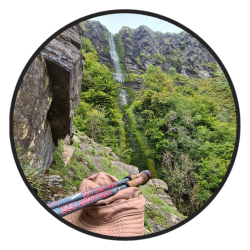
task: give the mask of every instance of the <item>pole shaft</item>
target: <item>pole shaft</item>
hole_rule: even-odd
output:
[[[108,184],[89,190],[67,197],[48,203],[46,205],[52,209],[54,209],[67,204],[72,203],[79,200],[87,198],[102,192],[105,191],[112,189],[112,188],[120,186],[126,182],[129,181],[129,178],[124,178],[126,179],[121,180]]]
[[[78,200],[57,208],[53,209],[53,211],[62,217],[72,213],[81,209],[92,205],[101,200],[105,199],[114,195],[120,190],[121,190],[127,187],[126,185],[121,185],[121,186],[99,193],[93,195],[83,199]]]

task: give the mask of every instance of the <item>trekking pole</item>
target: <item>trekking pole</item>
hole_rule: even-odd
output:
[[[111,189],[122,185],[128,181],[132,180],[139,177],[142,174],[140,173],[147,172],[151,177],[151,175],[150,171],[146,170],[143,171],[139,173],[139,174],[127,176],[122,180],[121,180],[108,184],[79,193],[51,202],[46,204],[46,205],[52,209],[58,208],[59,207],[76,201],[82,199],[84,199],[91,196]]]
[[[100,193],[95,194],[86,198],[78,200],[57,208],[56,208],[52,210],[57,214],[62,217],[84,208],[94,204],[99,201],[105,199],[114,195],[119,192],[119,191],[128,187],[138,187],[139,185],[143,185],[147,183],[151,176],[151,175],[150,171],[144,171],[139,174],[135,175],[138,176],[138,177],[126,182],[122,185],[108,190]]]

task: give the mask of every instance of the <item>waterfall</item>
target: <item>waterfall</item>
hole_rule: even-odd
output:
[[[138,167],[140,171],[147,169],[147,164],[144,159],[144,157],[141,151],[141,148],[138,142],[134,133],[133,134],[133,129],[128,115],[125,110],[125,107],[122,107],[121,109],[123,113],[123,117],[126,127],[125,126],[126,132],[126,139],[129,145],[132,150],[131,161],[130,165],[131,164]],[[114,71],[113,76],[118,83],[122,86],[124,82],[124,75],[123,75],[121,70],[119,58],[116,51],[115,47],[113,34],[109,33],[109,40],[110,54],[114,67]],[[120,89],[119,101],[121,105],[128,105],[129,103],[129,97],[126,89]]]
[[[115,78],[118,83],[122,84],[124,81],[123,75],[121,71],[120,65],[119,58],[116,51],[115,47],[113,34],[109,32],[109,39],[110,55],[114,65],[115,72],[113,73],[113,77]],[[126,90],[122,89],[121,90],[120,96],[121,104],[123,105],[127,105],[127,95]]]

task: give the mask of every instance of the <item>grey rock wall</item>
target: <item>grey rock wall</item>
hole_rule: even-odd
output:
[[[199,76],[203,78],[208,77],[214,72],[213,68],[208,66],[207,63],[213,63],[217,64],[215,60],[208,50],[197,40],[188,33],[183,31],[183,32],[177,34],[173,33],[154,32],[144,25],[140,25],[137,29],[132,29],[128,27],[123,27],[115,37],[118,48],[118,41],[121,40],[124,48],[125,54],[123,60],[128,73],[133,73],[140,74],[147,69],[150,64],[158,66],[166,73],[171,66],[176,69],[178,73],[191,77],[195,77]]]
[[[22,153],[28,152],[28,156],[32,162],[29,164],[38,168],[51,162],[51,155],[53,152],[53,143],[51,135],[51,130],[47,118],[47,112],[51,104],[53,96],[52,85],[51,79],[50,79],[44,58],[41,53],[33,61],[24,77],[19,89],[16,100],[13,117],[13,133],[16,147],[18,146],[23,147]],[[43,160],[35,161],[35,159],[39,159],[41,156]],[[41,153],[41,148],[47,149]]]
[[[128,27],[122,27],[120,30],[115,36],[116,49],[118,53],[121,64],[124,64],[127,73],[141,74],[146,71],[149,65],[152,64],[160,67],[166,73],[170,67],[175,68],[178,73],[194,78],[197,77],[206,78],[211,76],[214,73],[215,69],[206,63],[213,63],[218,64],[208,50],[197,40],[188,33],[183,31],[179,33],[170,33],[154,32],[144,25],[140,25],[136,30]],[[111,67],[112,63],[110,59],[108,37],[108,29],[98,21],[85,21],[83,25],[85,30],[84,37],[89,38],[99,55],[100,63]]]
[[[41,173],[50,166],[53,156],[54,147],[57,146],[60,139],[64,139],[66,135],[71,133],[74,113],[80,99],[81,87],[81,82],[84,60],[81,52],[82,44],[82,32],[80,26],[77,25],[70,28],[51,41],[34,60],[27,71],[20,86],[15,103],[13,118],[13,131],[15,146],[22,147],[22,151],[18,155],[28,152],[25,160],[29,160],[32,168],[40,169]]]
[[[106,66],[111,67],[111,61],[109,51],[108,29],[98,21],[85,21],[83,24],[84,29],[84,33],[83,37],[88,38],[91,42],[92,44],[95,48],[97,52],[99,57],[99,61],[101,64],[105,64]]]
[[[125,87],[133,90],[139,92],[141,91],[143,84],[138,82],[125,82],[121,84],[123,88],[124,87]]]

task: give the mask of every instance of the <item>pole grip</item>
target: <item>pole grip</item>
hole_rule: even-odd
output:
[[[150,171],[146,170],[140,173],[135,175],[131,175],[132,180],[127,182],[130,187],[138,187],[139,185],[143,185],[147,183],[151,177],[151,175]]]

